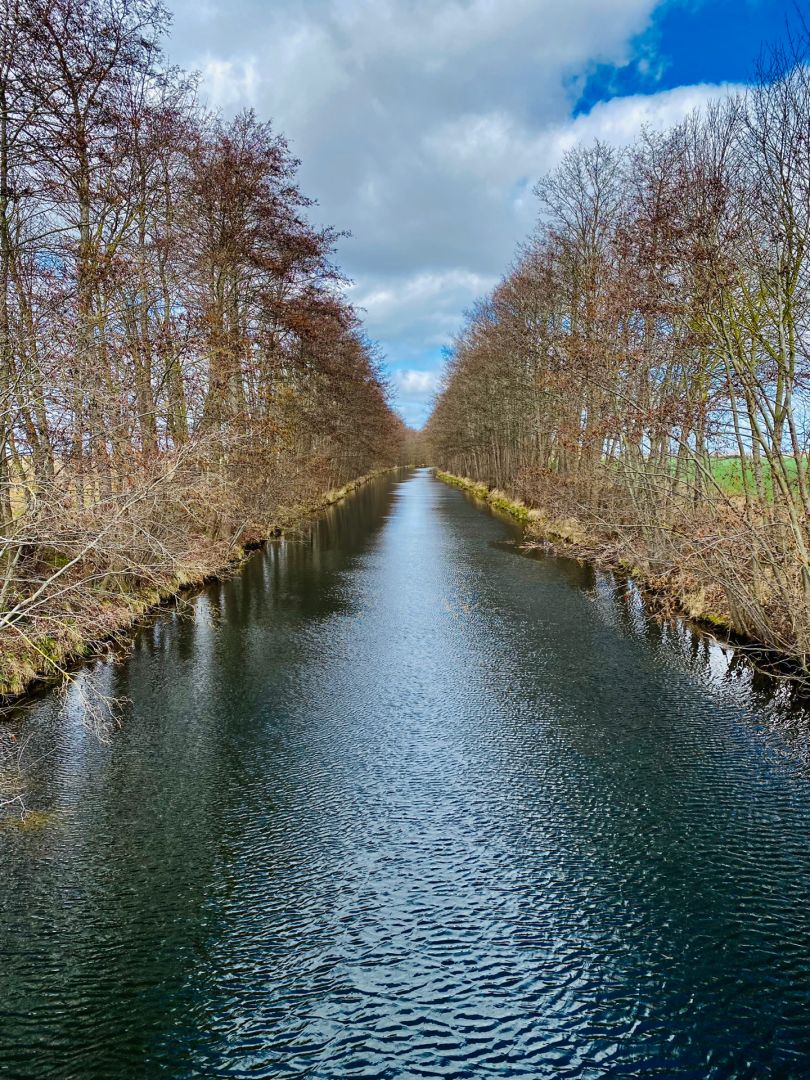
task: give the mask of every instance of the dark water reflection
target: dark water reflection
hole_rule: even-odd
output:
[[[166,614],[141,635],[130,660],[81,675],[132,701],[120,731],[103,746],[84,730],[78,697],[43,699],[23,722],[31,804],[48,812],[33,828],[0,827],[0,1075],[16,1078],[215,1077],[805,1077],[810,1075],[810,806],[803,724],[785,694],[704,638],[646,619],[639,597],[573,562],[515,556],[512,528],[421,471],[402,482],[384,479],[326,515],[307,538],[270,547],[237,576],[196,598],[194,620]]]

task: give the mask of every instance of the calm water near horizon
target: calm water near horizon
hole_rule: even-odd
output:
[[[194,617],[166,611],[140,634],[127,661],[85,668],[78,681],[128,699],[120,728],[103,744],[83,725],[80,696],[47,694],[15,722],[26,768],[31,824],[0,824],[0,1076],[14,1080],[151,1078],[538,1077],[803,1078],[810,1076],[810,772],[805,722],[787,703],[788,692],[687,627],[648,619],[637,594],[571,560],[521,556],[516,528],[420,470],[379,479],[324,515],[302,537],[267,546],[240,573],[193,598]]]

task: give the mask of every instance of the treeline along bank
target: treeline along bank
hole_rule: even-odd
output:
[[[249,112],[226,122],[199,105],[192,76],[167,64],[160,47],[169,22],[165,8],[151,0],[0,0],[0,520],[0,694],[19,690],[33,674],[118,627],[162,593],[220,567],[245,542],[259,538],[295,508],[397,459],[404,426],[392,411],[374,354],[345,295],[333,255],[337,233],[313,227],[296,180],[296,162],[283,138]]]
[[[711,103],[667,131],[644,130],[629,148],[598,143],[572,149],[537,186],[538,224],[497,289],[471,311],[455,345],[428,430],[432,458],[445,470],[506,491],[534,508],[534,532],[631,570],[697,616],[725,625],[793,658],[806,673],[810,667],[810,395],[810,76],[805,39],[770,50],[750,88]]]

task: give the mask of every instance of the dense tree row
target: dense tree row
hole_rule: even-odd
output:
[[[539,224],[501,285],[471,312],[451,354],[444,385],[427,429],[434,459],[449,470],[517,493],[559,520],[567,515],[584,525],[588,541],[647,568],[649,576],[679,575],[682,587],[694,587],[696,610],[725,609],[737,627],[810,663],[810,475],[807,443],[810,395],[810,72],[798,46],[774,52],[768,69],[747,93],[716,102],[667,132],[645,130],[628,150],[601,144],[575,148],[537,187]]]
[[[282,138],[248,112],[226,124],[197,105],[193,78],[166,65],[159,46],[168,18],[157,0],[0,0],[0,517],[3,527],[0,631],[35,643],[70,618],[80,584],[73,571],[112,582],[207,566],[240,535],[259,534],[285,504],[289,507],[395,458],[403,426],[390,410],[375,359],[341,290],[341,278],[330,260],[336,234],[311,227],[295,178],[296,163]],[[36,621],[46,607],[54,626]]]

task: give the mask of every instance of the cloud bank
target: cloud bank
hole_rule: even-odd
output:
[[[203,93],[226,113],[250,105],[285,133],[301,162],[301,187],[319,201],[314,217],[353,233],[340,247],[340,261],[354,281],[351,298],[364,310],[368,332],[382,344],[403,415],[413,423],[423,420],[435,383],[414,379],[414,373],[436,375],[441,353],[470,303],[493,286],[535,219],[531,186],[576,140],[598,137],[626,143],[644,122],[662,126],[679,119],[717,89],[703,86],[608,101],[573,120],[572,109],[586,78],[600,65],[650,64],[650,58],[635,55],[632,41],[647,28],[657,0],[232,0],[224,3],[173,0],[174,29],[168,50],[172,59],[201,71]]]

